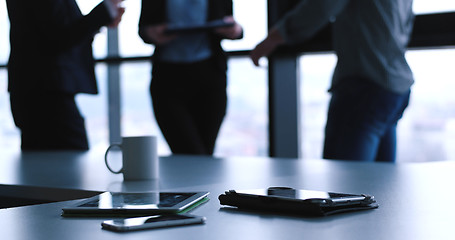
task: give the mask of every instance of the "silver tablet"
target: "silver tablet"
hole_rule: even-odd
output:
[[[222,19],[218,19],[220,20],[215,20],[201,24],[196,24],[190,25],[192,24],[186,25],[168,25],[164,33],[171,34],[189,33],[200,32],[205,31],[221,27],[230,27],[236,25],[232,22],[226,22]]]
[[[192,208],[208,200],[207,195],[208,197],[209,192],[148,192],[132,193],[110,192],[106,192],[99,195],[83,200],[72,206],[62,208],[63,212],[62,216],[69,216],[84,215],[88,216],[113,215],[123,216],[127,215],[132,216],[142,216],[154,214],[173,213],[179,213],[189,208]]]

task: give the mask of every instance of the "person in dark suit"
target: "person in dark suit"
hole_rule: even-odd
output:
[[[94,59],[92,53],[92,39],[102,26],[117,26],[124,12],[124,8],[120,6],[121,0],[105,0],[98,5],[88,14],[84,16],[81,12],[75,0],[7,0],[6,3],[11,26],[10,31],[10,38],[11,50],[8,65],[8,90],[10,94],[11,108],[15,124],[21,130],[21,150],[88,150],[88,143],[84,121],[75,102],[75,95],[81,93],[96,94],[98,90],[94,70]]]
[[[243,28],[233,19],[232,0],[143,0],[139,26],[139,34],[145,43],[155,44],[155,51],[152,58],[153,66],[150,91],[152,99],[154,113],[158,124],[171,149],[174,154],[184,154],[213,155],[216,139],[226,111],[227,100],[226,91],[226,76],[227,64],[226,55],[220,44],[221,39],[238,39],[243,37]],[[214,20],[221,20],[232,23],[232,26],[218,28],[200,32],[167,34],[166,30],[170,24],[182,26],[203,24]]]

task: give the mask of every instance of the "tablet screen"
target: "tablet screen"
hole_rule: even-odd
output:
[[[106,192],[93,199],[78,206],[79,207],[98,208],[102,209],[119,208],[149,208],[147,209],[167,208],[172,207],[178,204],[195,195],[197,193],[114,193]]]
[[[75,205],[75,206],[62,208],[64,213],[88,213],[92,212],[97,213],[122,213],[141,212],[146,213],[167,211],[178,212],[190,207],[207,198],[209,192],[151,192],[129,193],[124,193],[106,192],[82,201]]]

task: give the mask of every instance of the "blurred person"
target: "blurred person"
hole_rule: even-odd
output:
[[[75,94],[82,93],[96,94],[98,90],[94,70],[94,61],[92,51],[92,45],[93,38],[103,26],[117,27],[124,12],[124,8],[120,6],[121,0],[105,0],[98,5],[88,14],[84,16],[81,12],[75,0],[6,0],[7,8],[11,26],[10,31],[10,38],[11,50],[8,65],[8,89],[10,94],[11,108],[15,124],[21,130],[21,149],[25,151],[32,150],[85,150],[89,148],[84,121],[75,102]]]
[[[155,45],[155,49],[152,59],[152,78],[150,89],[154,113],[158,124],[173,154],[185,154],[212,155],[218,133],[225,115],[227,102],[226,84],[227,58],[220,44],[222,39],[239,39],[243,37],[243,28],[233,19],[232,0],[142,0],[142,6],[139,24],[139,34],[144,42]],[[191,26],[204,24],[216,20],[221,20],[232,25],[202,31],[174,33],[165,32],[169,26]]]
[[[394,162],[396,157],[396,125],[408,104],[411,86],[414,82],[412,72],[405,58],[405,53],[413,26],[414,15],[412,11],[412,0],[302,0],[278,22],[271,29],[266,39],[257,45],[250,55],[254,64],[259,66],[259,59],[272,53],[279,45],[297,43],[310,38],[327,24],[332,23],[332,42],[338,60],[334,73],[330,90],[331,95],[326,126],[323,158],[368,161],[379,161]]]

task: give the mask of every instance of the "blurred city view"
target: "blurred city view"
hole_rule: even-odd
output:
[[[398,162],[415,162],[449,160],[455,160],[455,119],[455,96],[452,92],[455,88],[455,49],[410,50],[407,54],[408,61],[415,75],[415,84],[412,89],[411,102],[398,126]],[[229,60],[228,81],[228,111],[217,142],[215,155],[220,157],[229,156],[268,156],[268,98],[267,67],[255,67],[247,57],[233,57]],[[329,95],[327,91],[337,57],[330,53],[306,55],[300,57],[302,153],[304,159],[321,158],[324,128]],[[121,64],[121,80],[122,136],[143,135],[157,135],[159,139],[159,155],[169,155],[170,151],[155,122],[149,95],[151,63],[139,61]],[[91,147],[102,150],[108,146],[107,93],[107,66],[101,63],[96,66],[96,70],[100,91],[99,95],[78,95],[77,100],[86,121]],[[223,45],[226,50],[249,50],[265,37],[267,32],[266,15],[266,0],[234,0],[235,19],[243,25],[245,33],[244,39],[237,41],[224,41]],[[154,47],[144,44],[137,34],[137,26],[140,10],[140,1],[126,1],[125,5],[127,10],[119,29],[120,53],[122,57],[137,56],[151,56]],[[4,68],[0,70],[0,148],[20,148],[20,135],[13,122],[9,106],[9,97],[7,91],[7,72]],[[5,3],[3,0],[0,4],[0,65],[5,65],[8,59],[9,47],[8,33],[9,27]],[[425,0],[415,0],[414,8],[416,13],[425,13],[447,11],[455,11],[455,1],[434,0],[429,3]],[[94,55],[99,59],[106,57],[106,29],[96,36],[94,43]],[[77,0],[83,12],[87,12],[101,0]],[[251,10],[254,9],[254,17]]]

